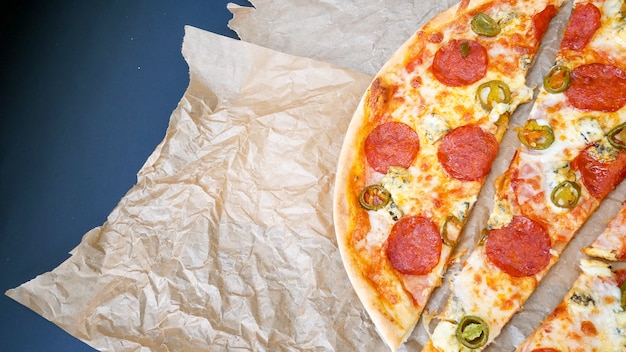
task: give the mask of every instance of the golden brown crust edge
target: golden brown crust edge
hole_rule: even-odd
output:
[[[359,264],[350,245],[350,240],[349,236],[353,227],[350,206],[347,202],[339,201],[350,196],[347,190],[346,185],[351,174],[351,166],[357,153],[351,141],[355,139],[362,125],[362,119],[357,118],[356,123],[351,123],[342,150],[340,157],[334,192],[333,216],[338,245],[345,269],[356,293],[369,315],[382,338],[392,351],[397,350],[410,334],[419,316],[419,311],[413,306],[411,298],[408,294],[401,298],[404,315],[400,317],[403,328],[399,327],[396,322],[386,314],[380,304],[380,299],[378,293],[359,269]],[[357,111],[362,111],[362,101]]]

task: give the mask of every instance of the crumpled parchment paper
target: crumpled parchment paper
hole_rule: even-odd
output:
[[[6,294],[101,351],[266,351],[309,350],[332,351],[382,351],[386,350],[346,277],[336,245],[332,216],[332,193],[336,160],[353,111],[372,76],[398,46],[427,20],[456,1],[383,1],[287,0],[280,2],[253,0],[256,9],[229,5],[235,15],[231,25],[246,41],[285,52],[280,52],[187,27],[182,50],[190,69],[190,85],[172,116],[165,137],[139,172],[137,184],[125,195],[104,224],[88,232],[66,262]],[[588,223],[534,295],[491,350],[510,351],[557,303],[577,274],[576,266],[580,248],[596,237],[624,198],[626,187],[622,185]],[[470,249],[490,210],[493,178],[504,170],[518,142],[509,132],[466,229],[459,253]],[[536,68],[551,63],[567,6],[549,31]],[[420,323],[402,350],[418,350],[428,335]],[[447,282],[433,295],[427,309],[435,313],[445,303]],[[523,120],[530,107],[528,103],[513,116],[513,126]],[[528,84],[537,83],[542,74],[535,72]],[[447,276],[453,275],[459,264],[454,264]]]
[[[336,162],[347,123],[371,77],[327,64],[284,54],[188,27],[182,50],[190,68],[190,85],[172,116],[167,134],[139,172],[137,183],[121,200],[103,225],[87,232],[68,260],[58,267],[6,293],[14,299],[101,351],[336,350],[356,350],[362,344],[384,348],[372,329],[347,280],[335,242],[332,221],[332,187]]]
[[[251,0],[252,8],[229,3],[228,9],[235,15],[228,25],[244,40],[283,52],[328,62],[368,74],[374,75],[392,53],[423,24],[439,12],[444,10],[458,2],[454,0],[381,0],[377,1],[293,0],[285,0],[278,2],[270,0]]]

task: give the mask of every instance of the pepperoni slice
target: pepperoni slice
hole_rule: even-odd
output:
[[[512,276],[516,277],[520,277],[533,275],[539,272],[549,264],[550,258],[551,241],[547,230],[537,222],[522,216],[514,216],[512,221],[506,226],[502,228],[490,230],[485,244],[486,248],[486,254],[490,261],[503,271]]]
[[[479,80],[485,76],[488,63],[488,57],[486,49],[476,41],[468,40],[451,40],[438,49],[434,57],[431,69],[437,80],[446,85],[456,87],[469,85]]]
[[[387,256],[392,266],[401,273],[411,275],[423,275],[429,273],[438,263],[440,258],[442,247],[442,240],[437,226],[430,219],[420,216],[413,216],[400,219],[393,227],[387,241]]]
[[[590,3],[576,5],[572,13],[561,44],[561,48],[568,48],[574,50],[579,50],[585,47],[589,42],[601,24],[601,12],[596,6]]]
[[[416,157],[420,147],[418,134],[409,126],[400,122],[389,122],[377,126],[368,136],[365,141],[365,155],[368,162],[373,169],[381,173],[387,173],[389,166],[399,166],[407,168],[412,164]]]
[[[598,148],[594,143],[583,150],[572,162],[572,169],[580,171],[583,184],[592,196],[598,199],[602,199],[620,183],[626,176],[626,150],[620,150],[614,159],[599,160],[593,155],[599,155]]]
[[[547,30],[550,22],[553,17],[557,14],[557,8],[553,5],[548,5],[544,10],[537,14],[533,18],[533,24],[535,32],[535,40],[540,41]]]
[[[626,73],[613,65],[597,63],[578,66],[570,72],[570,86],[564,93],[572,105],[578,109],[609,112],[613,112],[622,108],[626,103]]]
[[[437,154],[439,161],[445,170],[450,176],[463,181],[472,181],[481,179],[487,175],[491,169],[491,165],[497,154],[498,148],[498,142],[492,134],[484,131],[480,127],[473,125],[466,125],[454,129],[443,137],[439,146]]]

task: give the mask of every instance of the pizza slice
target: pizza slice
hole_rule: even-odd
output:
[[[626,261],[626,202],[624,202],[617,214],[608,224],[606,228],[589,247],[583,248],[583,252],[589,256],[614,261]]]
[[[561,302],[553,311],[518,348],[516,352],[552,352],[579,351],[626,351],[626,269],[614,270],[607,263],[596,260],[581,259],[580,264],[581,273]],[[623,253],[626,234],[626,201],[618,213],[609,223],[607,227],[597,238],[590,247],[583,248],[583,252],[590,256],[616,261],[625,259]]]
[[[496,179],[494,202],[483,237],[451,282],[451,294],[424,351],[458,351],[481,350],[494,340],[515,313],[521,308],[578,230],[606,197],[626,176],[626,151],[621,143],[616,143],[614,131],[623,128],[626,118],[626,33],[624,29],[623,0],[576,0],[555,63],[547,75],[526,122],[517,132],[520,144],[507,170]]]
[[[615,351],[626,351],[626,295],[624,281],[626,277],[626,270],[612,271],[609,265],[603,262],[595,260],[581,259],[580,266],[582,272],[562,301],[555,309],[529,337],[518,347],[517,352],[545,352],[592,351],[596,352]]]
[[[533,91],[525,85],[525,77],[543,35],[563,0],[502,1],[488,0],[463,0],[455,6],[439,14],[421,28],[398,49],[376,75],[363,97],[350,123],[339,158],[334,197],[334,220],[339,249],[349,278],[357,294],[385,343],[393,350],[397,349],[413,330],[433,289],[439,285],[458,237],[495,158],[510,115],[520,104],[530,101]]]

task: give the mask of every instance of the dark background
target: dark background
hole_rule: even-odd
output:
[[[68,252],[80,243],[83,234],[106,221],[106,217],[135,182],[137,172],[165,134],[171,112],[175,109],[189,82],[188,68],[181,53],[185,25],[236,38],[226,23],[233,17],[226,8],[227,0],[183,1],[137,0],[103,1],[51,1],[41,2],[4,1],[0,8],[0,291],[0,351],[94,351],[88,346],[30,310],[5,296],[4,292],[53,269],[69,257]],[[241,5],[250,6],[246,0],[230,0]]]

